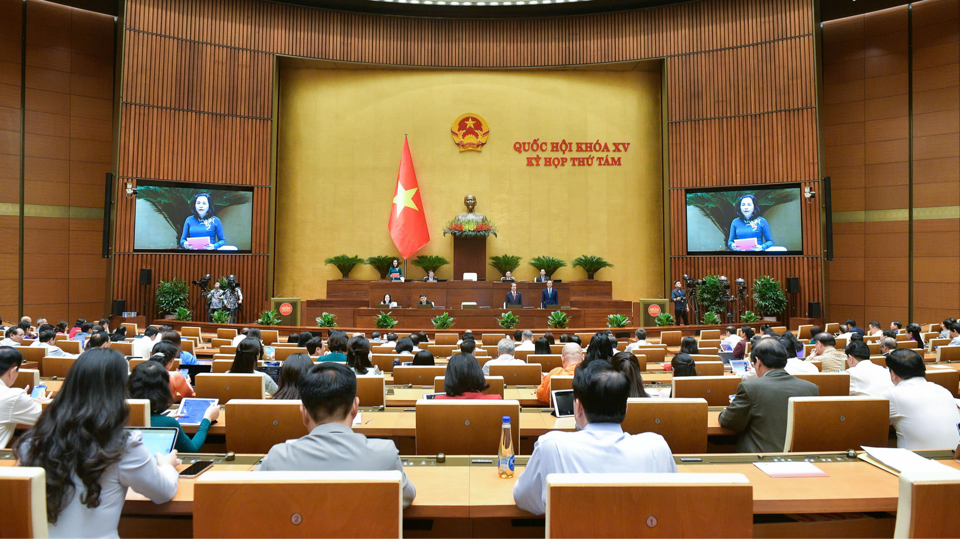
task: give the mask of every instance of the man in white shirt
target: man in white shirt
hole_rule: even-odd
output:
[[[923,357],[914,351],[904,349],[892,352],[887,358],[887,364],[894,387],[884,390],[878,397],[889,399],[890,415],[890,422],[897,432],[897,447],[912,449],[944,449],[955,450],[960,442],[960,414],[952,393],[941,386],[925,380],[926,369]]]
[[[24,339],[24,330],[18,326],[11,326],[6,331],[4,340],[0,340],[0,346],[19,347]]]
[[[39,417],[42,411],[42,403],[46,396],[32,400],[24,389],[12,387],[17,378],[23,358],[20,352],[12,348],[6,347],[0,347],[0,448],[6,448],[18,424],[33,425]]]
[[[951,337],[950,334],[952,325],[958,322],[956,318],[946,318],[941,324],[941,332],[938,336],[939,339],[945,339]]]
[[[960,322],[953,322],[949,327],[949,332],[948,336],[951,340],[948,346],[960,346]]]
[[[59,347],[55,345],[56,334],[54,330],[42,330],[38,338],[30,347],[46,347],[46,356],[55,357],[77,357],[77,356],[64,351]]]
[[[875,321],[868,323],[868,327],[867,336],[882,336],[883,332],[880,326],[880,322]]]
[[[580,432],[549,432],[538,439],[525,469],[517,480],[513,491],[514,499],[520,508],[537,515],[544,514],[546,505],[546,477],[553,473],[657,473],[678,472],[671,451],[661,435],[650,433],[632,435],[624,433],[620,425],[625,416],[630,384],[626,374],[606,360],[595,360],[576,369],[573,382],[575,420]]]
[[[795,376],[799,374],[815,374],[820,372],[815,365],[797,358],[793,352],[793,345],[788,338],[782,336],[776,339],[788,352],[787,356],[786,365],[783,369],[789,374]],[[749,380],[757,377],[756,371],[752,369],[752,366],[748,363],[747,370],[739,374],[742,380]]]
[[[232,346],[238,346],[241,341],[246,338],[246,335],[249,330],[248,328],[242,328],[238,335],[233,338],[232,342]]]
[[[533,333],[529,330],[524,330],[521,335],[522,339],[521,343],[515,347],[515,351],[535,351],[535,345],[533,339]]]
[[[514,358],[515,348],[514,341],[508,338],[503,338],[498,343],[498,358],[487,362],[483,367],[484,376],[490,376],[490,365],[497,365],[525,364],[525,361]]]
[[[740,339],[737,334],[737,329],[733,326],[727,326],[722,337],[720,351],[733,351],[733,348],[739,343]]]
[[[131,355],[135,357],[144,358],[150,358],[153,348],[161,339],[161,335],[156,327],[150,326],[144,330],[144,335],[134,340],[131,347]]]
[[[639,328],[635,331],[636,341],[628,344],[626,348],[626,352],[633,352],[633,350],[639,347],[650,345],[646,340],[646,332],[643,328]]]
[[[870,351],[867,344],[859,340],[855,340],[848,344],[844,351],[847,355],[847,362],[850,367],[846,370],[850,377],[850,383],[849,396],[878,396],[885,390],[893,387],[889,370],[870,361]]]

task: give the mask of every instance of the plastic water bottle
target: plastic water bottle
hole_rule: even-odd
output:
[[[510,416],[504,416],[502,419],[502,425],[501,438],[498,453],[498,473],[501,478],[505,479],[514,477],[515,461],[515,455],[512,440]]]

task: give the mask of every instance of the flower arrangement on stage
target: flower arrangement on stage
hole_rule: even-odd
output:
[[[497,226],[491,221],[484,217],[482,220],[465,220],[455,219],[447,223],[444,227],[443,234],[445,235],[450,234],[455,236],[468,237],[486,237],[490,235],[497,236]]]

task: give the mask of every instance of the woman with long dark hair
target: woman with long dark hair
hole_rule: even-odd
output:
[[[351,368],[357,376],[377,376],[382,375],[380,368],[372,364],[371,356],[370,344],[366,337],[358,336],[352,338],[348,343],[346,357],[346,365]]]
[[[584,364],[594,360],[600,359],[609,361],[612,357],[614,353],[612,344],[604,333],[597,333],[590,340],[584,360]]]
[[[126,400],[128,364],[120,352],[109,349],[94,349],[79,355],[60,391],[35,424],[23,437],[15,450],[20,466],[42,467],[46,472],[46,508],[50,538],[118,538],[117,528],[127,492],[131,488],[159,504],[170,501],[177,492],[177,452],[153,457],[142,443],[140,431],[127,432],[124,428],[129,416]]]
[[[474,399],[497,400],[501,399],[500,394],[484,394],[483,392],[489,388],[479,363],[472,354],[459,353],[450,357],[444,380],[444,395],[440,395],[435,399]]]
[[[549,342],[546,337],[540,337],[535,341],[534,346],[534,354],[538,355],[545,354],[551,354],[551,350]]]
[[[621,372],[625,374],[630,382],[630,389],[628,397],[641,397],[646,398],[651,397],[644,389],[640,365],[636,356],[628,352],[617,352],[610,360],[611,365]]]
[[[308,371],[314,364],[309,355],[304,353],[298,353],[292,355],[285,360],[280,371],[279,380],[279,390],[273,395],[271,399],[301,399],[297,387],[297,383],[302,375]]]
[[[924,342],[922,336],[922,330],[919,324],[915,323],[910,323],[906,328],[906,333],[910,336],[911,341],[915,341],[917,344],[915,348],[924,349]]]
[[[259,340],[255,338],[248,337],[241,341],[237,347],[233,364],[228,372],[230,373],[247,374],[260,373],[264,379],[264,385],[266,393],[272,395],[278,391],[278,387],[271,377],[265,373],[256,371],[257,364],[262,356],[262,346]]]
[[[680,351],[681,353],[690,354],[700,354],[697,340],[691,336],[687,336],[682,338],[681,342]]]

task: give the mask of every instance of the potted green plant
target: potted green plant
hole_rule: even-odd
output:
[[[675,322],[674,316],[666,312],[661,312],[655,319],[656,326],[660,327],[673,326]]]
[[[626,315],[616,314],[611,314],[607,316],[607,326],[610,328],[624,328],[630,324],[630,319]]]
[[[316,318],[317,325],[320,327],[332,328],[338,326],[337,322],[337,316],[334,314],[326,312],[323,312],[321,316]]]
[[[333,265],[342,273],[342,279],[348,279],[350,273],[354,267],[364,262],[364,260],[358,256],[349,256],[345,254],[335,256],[325,259],[325,263]]]
[[[702,312],[707,312],[722,313],[726,312],[726,303],[723,299],[723,289],[718,275],[708,275],[703,278],[702,282],[697,288],[697,301]]]
[[[188,306],[189,297],[189,287],[186,282],[178,278],[167,281],[161,280],[156,289],[155,294],[155,299],[156,307],[159,313],[165,314],[165,318],[173,318],[179,308]]]
[[[449,260],[441,256],[435,255],[421,255],[412,261],[413,265],[423,270],[425,274],[432,270],[435,274],[438,269],[445,265],[449,264]]]
[[[376,328],[381,329],[389,329],[395,327],[399,321],[397,319],[392,317],[392,312],[380,312],[380,314],[374,317],[375,323]]]
[[[759,321],[760,319],[758,315],[752,311],[747,310],[741,315],[740,320],[741,323],[754,323]]]
[[[225,324],[229,323],[230,319],[230,311],[222,309],[215,311],[212,315],[213,322],[219,324]]]
[[[787,303],[787,299],[779,281],[769,276],[762,276],[755,279],[753,286],[753,297],[757,313],[765,320],[776,320],[776,316],[781,314],[786,309]]]
[[[703,315],[702,322],[705,325],[717,325],[721,324],[720,318],[716,313],[712,311],[708,311]]]
[[[514,329],[519,322],[519,317],[512,314],[512,310],[504,313],[496,319],[500,327],[506,329]]]
[[[582,255],[573,261],[573,267],[578,267],[584,270],[587,275],[587,280],[594,280],[597,272],[604,268],[609,268],[615,266],[610,263],[601,257],[586,255]]]
[[[435,329],[439,330],[443,330],[448,329],[453,327],[455,319],[450,316],[448,312],[445,312],[431,319],[431,321]]]
[[[277,311],[273,310],[268,310],[261,313],[256,323],[262,326],[273,326],[280,325],[281,321],[280,315]]]
[[[377,256],[373,256],[366,259],[365,264],[373,266],[379,274],[381,280],[387,279],[387,274],[393,260],[398,257],[387,255],[381,255]]]
[[[522,259],[520,256],[504,254],[489,257],[491,262],[490,265],[499,272],[504,277],[507,271],[512,272],[518,268]]]
[[[545,270],[547,276],[552,277],[554,273],[562,267],[566,267],[566,262],[560,259],[550,256],[538,256],[530,260],[528,264],[533,267],[539,272],[541,270]]]
[[[556,329],[567,329],[571,319],[569,315],[559,310],[551,312],[547,321],[548,327]]]
[[[181,321],[192,321],[193,311],[188,309],[184,307],[178,307],[174,316],[174,320]]]

